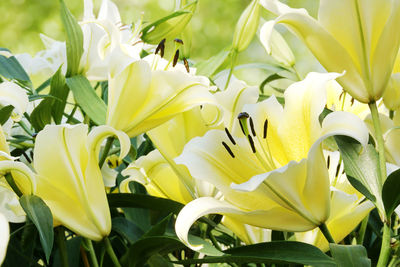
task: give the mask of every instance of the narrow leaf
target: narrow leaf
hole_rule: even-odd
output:
[[[67,58],[67,77],[79,74],[79,66],[81,57],[83,53],[83,34],[81,28],[77,22],[75,18],[68,9],[63,0],[60,0],[61,8],[61,19],[67,34],[66,42]]]
[[[7,105],[9,106],[6,106],[0,109],[0,124],[3,125],[10,117],[14,108],[12,105]]]
[[[220,68],[229,56],[230,52],[230,50],[228,49],[224,49],[216,55],[212,57],[207,60],[203,61],[200,62],[195,65],[196,69],[196,73],[199,75],[203,75],[209,77],[214,75],[216,71]]]
[[[330,248],[331,253],[338,267],[370,267],[372,262],[368,258],[366,249],[360,245],[339,245],[331,243]]]
[[[54,237],[53,226],[53,217],[49,208],[41,198],[37,196],[31,195],[25,195],[20,198],[20,203],[25,212],[29,218],[35,225],[39,233],[40,240],[46,257],[48,263],[52,250]]]
[[[400,203],[400,169],[399,169],[389,175],[386,180],[383,186],[382,195],[383,193],[383,203],[384,203],[388,218],[389,216],[389,219],[396,208]]]
[[[55,73],[51,79],[50,86],[50,95],[51,95],[60,100],[61,101],[53,101],[52,104],[52,109],[51,113],[56,124],[60,124],[61,122],[64,111],[66,104],[67,98],[69,93],[69,89],[66,85],[65,77],[62,73],[61,66],[56,73]]]
[[[336,265],[332,258],[326,255],[319,249],[311,245],[304,243],[292,241],[276,241],[272,242],[269,242],[235,248],[224,251],[225,255],[216,257],[208,257],[201,259],[193,259],[178,261],[174,263],[185,264],[210,263],[234,263],[238,264],[255,263],[278,264],[300,264],[320,267],[332,266],[336,266]]]
[[[13,80],[13,79],[17,80],[31,88],[32,84],[28,75],[18,61],[14,56],[8,57],[1,55],[0,56],[0,75],[8,79]]]
[[[77,75],[66,79],[67,84],[69,88],[73,93],[75,99],[77,103],[90,118],[94,122],[99,125],[105,124],[106,115],[107,107],[105,104],[96,93],[87,78],[81,75]]]

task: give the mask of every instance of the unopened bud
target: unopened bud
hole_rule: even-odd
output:
[[[157,44],[163,39],[172,40],[180,35],[187,25],[191,19],[196,9],[198,0],[196,0],[191,3],[187,5],[182,9],[175,12],[174,14],[175,16],[165,17],[153,23],[146,27],[142,31],[142,40],[150,44]]]
[[[279,32],[274,29],[275,21],[268,21],[261,27],[260,31],[260,35],[259,37],[262,44],[266,50],[268,54],[274,58],[277,62],[287,67],[292,67],[295,63],[295,59],[294,55],[292,51],[284,39]]]
[[[252,40],[257,30],[259,22],[260,13],[260,9],[259,0],[253,0],[242,13],[236,26],[233,39],[233,47],[237,52],[241,52],[247,48]]]
[[[383,101],[386,107],[390,110],[397,110],[400,106],[400,73],[394,73],[396,74],[392,74],[392,75],[383,96]]]

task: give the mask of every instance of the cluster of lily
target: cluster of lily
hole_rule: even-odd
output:
[[[84,0],[84,19],[78,23],[61,1],[62,17],[67,33],[67,42],[61,42],[41,35],[46,49],[32,57],[27,54],[14,55],[6,49],[0,50],[0,64],[7,64],[8,69],[0,68],[0,115],[2,123],[0,134],[0,263],[5,259],[10,230],[8,226],[35,220],[39,207],[51,211],[52,227],[64,226],[61,237],[66,240],[72,236],[84,236],[90,251],[91,241],[109,240],[113,215],[123,216],[124,210],[116,209],[111,213],[106,195],[136,194],[134,185],[142,184],[150,196],[170,199],[185,205],[176,217],[175,230],[177,237],[192,250],[201,250],[203,246],[189,238],[190,228],[203,216],[215,219],[211,214],[223,215],[220,223],[244,245],[271,241],[273,231],[283,231],[287,240],[312,244],[325,252],[330,249],[329,243],[339,243],[360,224],[366,227],[369,213],[376,207],[384,226],[381,249],[378,265],[385,266],[389,261],[392,217],[398,220],[382,192],[388,171],[400,166],[399,133],[400,83],[398,55],[400,40],[396,25],[400,25],[400,0],[365,1],[349,0],[321,0],[317,21],[304,10],[292,8],[276,0],[253,0],[242,14],[237,24],[230,50],[199,64],[197,71],[189,57],[190,27],[189,23],[198,3],[181,1],[174,14],[145,27],[140,23],[123,25],[117,7],[110,0],[103,0],[98,16],[94,16],[92,0]],[[247,48],[257,33],[266,51],[282,71],[275,81],[269,77],[261,87],[249,85],[234,76],[237,55]],[[274,28],[281,23],[299,37],[328,72],[307,74],[303,80],[297,72],[295,57],[282,35]],[[334,140],[339,136],[347,136],[357,141],[361,148],[351,160],[361,162],[367,151],[376,154],[376,161],[365,159],[377,173],[364,183],[362,170],[358,177],[347,163],[346,149]],[[262,7],[277,16],[259,27]],[[290,85],[282,90],[274,88],[285,73],[291,77]],[[114,264],[120,264],[112,248],[106,247]],[[210,237],[215,246],[224,248],[224,244]],[[144,145],[151,146],[139,157],[139,151]],[[91,259],[93,266],[97,265],[95,254]],[[267,86],[274,95],[264,91]]]

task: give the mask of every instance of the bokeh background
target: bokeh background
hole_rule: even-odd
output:
[[[59,15],[59,0],[0,0],[0,47],[6,47],[14,53],[29,53],[33,56],[37,52],[44,48],[39,37],[40,32],[58,40],[66,40]],[[235,25],[241,13],[250,2],[250,0],[199,0],[198,8],[192,20],[193,34],[193,39],[191,53],[191,59],[195,61],[206,59],[216,54],[231,43]],[[142,13],[145,22],[151,22],[172,12],[175,6],[175,0],[114,0],[120,11],[124,24],[138,21]],[[293,36],[280,28],[282,32],[294,51],[298,62],[298,68],[302,74],[317,68],[317,61],[309,61],[312,57],[308,50]],[[256,37],[249,48],[239,56],[239,64],[259,62],[264,63],[271,61]],[[319,0],[292,0],[290,1],[282,1],[293,7],[305,7],[311,14],[316,17]],[[247,70],[239,71],[236,75],[243,79],[253,82],[257,82],[266,75],[262,70],[252,69],[251,71]],[[79,21],[82,17],[83,9],[83,0],[65,0],[66,4]],[[272,18],[271,14],[263,9],[262,14],[263,19]],[[93,0],[97,14],[102,0]],[[302,63],[308,61],[307,65]]]

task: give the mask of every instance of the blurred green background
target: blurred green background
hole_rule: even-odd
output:
[[[39,32],[58,40],[65,40],[64,33],[59,15],[59,1],[55,0],[0,0],[0,10],[2,18],[0,22],[0,47],[6,47],[14,53],[22,53],[27,52],[32,55],[44,48],[39,37]],[[193,36],[191,55],[193,60],[206,59],[230,45],[236,23],[241,13],[250,2],[250,0],[200,0],[198,8],[192,20]],[[114,0],[120,11],[123,22],[127,24],[138,21],[142,13],[145,22],[151,22],[174,11],[175,0]],[[250,46],[239,58],[239,63],[262,62],[271,61],[256,37]],[[284,31],[285,37],[293,48],[298,61],[299,69],[304,73],[314,69],[313,64],[302,65],[303,58],[310,58],[310,53],[296,38]],[[294,7],[306,7],[312,16],[316,16],[319,0],[293,0],[283,1]],[[65,0],[66,4],[79,21],[83,12],[83,0]],[[245,74],[248,76],[260,77],[259,70],[254,70]],[[96,15],[102,0],[93,0]],[[262,8],[262,17],[266,19],[273,17]],[[251,81],[252,77],[246,78]]]

